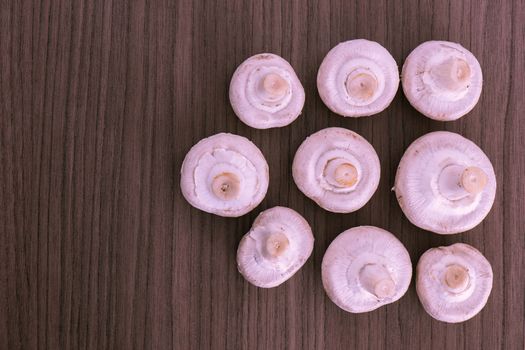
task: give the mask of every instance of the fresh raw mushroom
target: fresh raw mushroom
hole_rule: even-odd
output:
[[[401,160],[397,171],[394,189],[401,208],[409,220],[415,225],[426,230],[441,234],[451,234],[463,232],[471,229],[480,223],[489,212],[495,199],[496,179],[491,162],[481,149],[471,141],[455,133],[442,131],[427,134],[414,141],[406,151]]]
[[[293,122],[301,113],[305,99],[304,89],[290,64],[281,57],[270,53],[262,53],[250,57],[241,64],[234,73],[230,85],[230,101],[234,111],[241,121],[254,128],[262,129],[285,126]]]
[[[372,145],[365,140],[362,136],[348,129],[333,127],[321,130],[308,137],[300,146],[295,155],[292,167],[294,181],[302,192],[323,208],[331,212],[346,213],[356,211],[366,204],[372,196],[378,186],[380,177],[380,166],[379,159]]]
[[[290,208],[282,207],[275,207],[264,211],[257,217],[250,230],[242,239],[239,245],[237,256],[238,269],[245,279],[256,286],[266,288],[275,287],[283,283],[294,275],[303,265],[312,253],[314,238],[308,222],[299,214]]]
[[[193,206],[204,211],[226,217],[236,217],[246,214],[258,205],[264,198],[268,189],[269,177],[268,165],[263,155],[256,145],[244,137],[226,133],[219,133],[200,141],[190,149],[183,162],[181,172],[181,187],[182,193],[188,202]]]
[[[422,255],[417,265],[416,276],[416,290],[424,309],[434,318],[443,322],[456,323],[465,321],[473,317],[480,312],[485,305],[491,292],[493,280],[493,274],[490,262],[477,250],[468,244],[457,243],[450,246],[430,249]]]
[[[399,84],[399,70],[396,62],[389,52],[382,46],[375,42],[362,39],[357,39],[340,43],[328,52],[319,69],[317,79],[317,86],[321,98],[328,108],[339,115],[353,117],[369,116],[380,112],[387,108],[396,94]]]
[[[322,278],[324,287],[331,300],[343,310],[354,313],[368,312],[387,304],[395,302],[405,294],[410,284],[412,273],[412,266],[408,252],[402,243],[388,231],[372,226],[362,226],[349,229],[337,236],[327,249],[322,262]]]
[[[445,41],[429,41],[423,43],[413,50],[406,59],[402,71],[402,84],[405,95],[414,108],[429,118],[442,121],[456,120],[471,111],[477,103],[481,94],[483,77],[480,64],[472,53],[459,44]]]

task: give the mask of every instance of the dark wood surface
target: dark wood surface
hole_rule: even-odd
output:
[[[524,349],[525,287],[525,194],[523,182],[525,151],[525,6],[523,1],[296,1],[116,1],[2,1],[0,7],[0,349],[187,349],[191,348],[236,349],[382,349]],[[414,284],[400,301],[366,314],[350,314],[339,309],[324,295],[319,268],[328,243],[341,231],[360,224],[377,225],[394,233],[408,247],[414,266],[425,249],[462,241],[479,248],[493,265],[495,286],[483,312],[465,324],[451,325],[435,321],[425,313],[416,296]],[[391,106],[380,115],[356,120],[336,116],[323,105],[316,91],[316,73],[323,56],[338,42],[362,37],[381,42],[401,65],[410,51],[423,41],[434,39],[457,41],[472,51],[480,61],[485,76],[481,101],[469,115],[456,122],[438,123],[421,116],[408,103],[400,89]],[[429,233],[412,226],[402,214],[391,189],[397,164],[406,147],[416,138],[434,129],[456,131],[478,143],[493,162],[499,183],[495,205],[486,220],[470,232],[445,237]],[[238,219],[221,218],[194,209],[181,197],[179,171],[184,155],[197,140],[223,130],[248,137],[260,147],[270,164],[270,187],[265,200],[256,210]],[[381,158],[382,175],[378,191],[363,209],[348,215],[329,214],[301,195],[291,179],[291,163],[297,147],[308,134],[329,126],[342,126],[360,133],[372,143]],[[236,245],[261,210],[277,205],[289,206],[304,215],[313,228],[316,239],[314,253],[304,267],[286,284],[270,290],[257,289],[244,281],[235,268]],[[277,53],[289,60],[306,88],[306,102],[303,115],[289,127],[269,130],[254,130],[239,122],[228,102],[228,82],[237,65],[250,55],[264,51]]]

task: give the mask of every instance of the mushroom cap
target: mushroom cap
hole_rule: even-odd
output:
[[[258,205],[264,198],[268,189],[269,179],[268,165],[263,155],[256,145],[243,136],[226,133],[220,133],[201,140],[190,149],[183,162],[181,170],[181,190],[186,200],[193,206],[203,211],[226,217],[237,217],[246,214]],[[223,183],[226,188],[226,194],[232,194],[232,196],[218,196],[217,181],[221,184],[222,178],[226,179]],[[234,192],[227,192],[230,185]]]
[[[317,78],[317,85],[320,97],[328,108],[339,115],[351,117],[357,117],[368,116],[379,113],[388,107],[395,96],[399,85],[399,70],[396,62],[389,52],[382,46],[376,42],[363,39],[357,39],[339,43],[329,51],[320,66]],[[348,91],[352,89],[352,95]]]
[[[414,141],[408,148],[401,159],[397,172],[395,182],[395,191],[400,207],[411,223],[423,229],[441,234],[453,234],[470,230],[481,222],[489,212],[494,202],[496,189],[496,178],[491,162],[481,149],[471,141],[455,133],[444,131],[439,131],[426,134]],[[439,187],[439,177],[442,171],[450,165],[457,165],[467,167],[475,166],[483,171],[487,177],[487,181],[483,191],[475,194],[470,194],[455,200],[450,200],[441,193]]]
[[[239,119],[249,126],[259,129],[263,129],[286,126],[294,121],[301,113],[305,99],[304,89],[291,65],[284,59],[277,55],[269,53],[261,53],[246,59],[235,71],[231,80],[229,94],[232,107]],[[261,90],[262,86],[265,88],[270,87],[277,91],[277,95],[271,96],[265,95]]]
[[[391,233],[383,229],[372,226],[359,226],[347,230],[337,236],[326,250],[322,263],[322,281],[327,294],[334,303],[345,311],[356,313],[368,312],[398,300],[405,294],[410,284],[412,273],[412,266],[408,252],[402,243]],[[364,286],[360,278],[360,271],[366,266],[372,264],[385,268],[395,284],[395,289],[390,296],[382,299],[369,292]]]
[[[362,136],[350,130],[336,127],[331,127],[319,131],[306,138],[296,152],[292,167],[293,177],[296,184],[301,191],[323,208],[329,211],[341,213],[348,213],[358,210],[368,202],[378,187],[380,176],[380,166],[379,159],[372,145],[365,140]],[[339,184],[333,180],[333,175],[349,164],[355,178],[350,177],[350,183]],[[343,166],[333,169],[333,164]]]
[[[314,239],[311,229],[307,221],[295,211],[289,208],[277,206],[266,210],[259,214],[248,233],[240,241],[237,253],[238,270],[248,282],[258,287],[267,288],[275,287],[283,283],[294,275],[304,264],[311,254],[313,249]],[[276,236],[277,246],[275,246],[271,238]],[[279,243],[285,246],[280,248]]]
[[[477,103],[481,94],[483,79],[480,64],[472,53],[457,43],[445,41],[427,41],[415,48],[406,59],[402,69],[402,87],[407,98],[414,108],[429,118],[442,121],[456,120],[471,111]]]
[[[486,304],[492,288],[493,280],[493,274],[490,262],[476,249],[468,244],[457,243],[449,246],[429,249],[421,256],[416,269],[416,290],[419,298],[425,310],[434,318],[443,322],[454,323],[466,321],[479,313]],[[461,288],[455,290],[447,286],[447,268],[457,267],[469,274]]]

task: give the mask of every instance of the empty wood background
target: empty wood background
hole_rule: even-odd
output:
[[[525,6],[523,1],[345,1],[176,1],[60,0],[27,1],[1,0],[0,11],[0,349],[334,349],[524,349],[525,287],[525,192],[523,182],[525,170]],[[414,266],[425,249],[463,241],[480,249],[494,266],[494,287],[486,308],[472,320],[456,326],[437,322],[425,313],[416,296],[414,284],[400,301],[367,314],[350,314],[339,309],[324,295],[319,268],[327,245],[341,231],[360,224],[377,225],[394,233],[408,247]],[[323,105],[316,91],[316,72],[326,52],[338,42],[356,38],[368,38],[384,45],[401,66],[408,53],[424,40],[443,39],[461,43],[478,57],[485,75],[481,101],[470,114],[457,122],[433,122],[414,111],[400,90],[389,109],[370,118],[347,119],[334,115]],[[493,162],[499,183],[495,205],[486,220],[468,233],[443,237],[414,228],[402,214],[391,190],[396,168],[404,150],[415,138],[434,130],[456,131],[479,144]],[[261,148],[270,166],[270,186],[265,201],[251,213],[240,218],[222,218],[192,209],[180,194],[179,173],[184,154],[201,138],[225,131],[247,136]],[[329,126],[342,126],[360,133],[372,143],[381,158],[381,184],[370,202],[362,209],[346,216],[326,212],[302,195],[291,180],[291,163],[297,147],[308,134]],[[235,260],[237,244],[259,211],[277,205],[289,206],[304,215],[313,228],[316,239],[314,253],[298,274],[281,286],[267,291],[250,286],[237,272]],[[262,52],[275,52],[290,61],[305,87],[306,102],[302,116],[290,126],[269,130],[254,130],[239,122],[228,102],[228,82],[237,65],[250,55]]]

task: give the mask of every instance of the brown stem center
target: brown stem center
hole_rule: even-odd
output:
[[[265,93],[272,99],[276,99],[281,98],[288,92],[289,88],[289,83],[284,78],[277,74],[273,73],[268,73],[262,80],[262,88]]]
[[[348,95],[354,98],[362,101],[366,101],[371,99],[374,95],[377,89],[378,85],[376,78],[372,75],[367,73],[362,72],[357,74],[353,73],[349,74],[346,80],[345,84]]]
[[[461,291],[465,290],[468,285],[470,278],[467,269],[460,265],[454,264],[447,267],[445,274],[445,282],[448,287],[454,290]]]
[[[223,200],[230,200],[235,199],[238,197],[240,190],[240,180],[234,173],[224,172],[214,177],[212,184],[212,190],[215,195],[219,198]]]
[[[481,192],[485,187],[487,183],[488,179],[487,175],[483,170],[478,167],[467,167],[463,172],[461,176],[461,186],[468,192],[472,194],[477,194]]]
[[[358,173],[356,168],[353,164],[349,163],[345,163],[338,165],[334,172],[334,178],[339,185],[346,187],[351,187],[355,185],[358,179]]]
[[[266,241],[266,249],[268,254],[272,257],[278,257],[282,255],[287,249],[289,245],[289,241],[287,237],[284,233],[278,232],[270,235]]]

